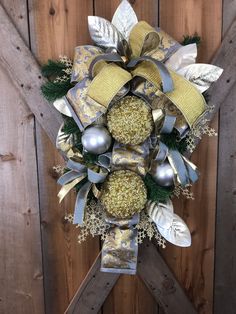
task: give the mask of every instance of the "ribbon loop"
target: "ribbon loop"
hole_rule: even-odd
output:
[[[149,56],[144,56],[132,60],[128,63],[127,67],[130,68],[134,68],[139,63],[144,61],[151,62],[159,73],[160,75],[163,91],[165,93],[170,92],[172,91],[174,87],[172,78],[168,70],[163,63]],[[151,80],[154,84],[158,84],[159,86],[159,79],[158,77],[157,82]]]
[[[88,168],[88,180],[91,182],[96,184],[97,183],[102,183],[105,179],[108,174],[108,171],[106,169],[100,168],[100,172],[93,171],[93,170]]]
[[[138,57],[155,49],[156,49],[159,43],[159,36],[156,30],[147,23],[144,21],[140,21],[135,25],[131,31],[129,39],[129,43],[131,47],[132,52],[132,56],[133,58]]]
[[[104,54],[96,56],[92,61],[89,67],[89,76],[91,80],[95,75],[94,72],[96,72],[94,69],[99,62],[104,61],[109,62],[122,63],[120,64],[124,63],[123,59],[121,57],[118,53],[106,53],[108,54]],[[96,71],[98,72],[100,71]]]
[[[127,71],[112,63],[106,65],[95,77],[91,83],[88,89],[88,96],[92,99],[106,108],[107,108],[110,103],[115,96],[124,85],[129,82],[132,78],[131,74]]]

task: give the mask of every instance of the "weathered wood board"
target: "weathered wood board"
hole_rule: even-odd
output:
[[[53,166],[63,163],[54,145],[42,129],[37,123],[36,134],[36,140],[38,156],[39,182],[41,214],[42,232],[42,240],[44,272],[45,277],[44,281],[46,313],[51,314],[64,312],[78,287],[86,275],[90,267],[93,263],[99,251],[100,247],[99,239],[89,239],[89,241],[79,245],[77,241],[78,230],[73,226],[64,220],[65,213],[73,212],[75,200],[75,195],[68,196],[60,207],[57,199],[58,188],[56,181],[55,174],[52,170]],[[49,58],[58,59],[61,54],[73,58],[74,47],[81,44],[89,43],[89,39],[87,25],[87,16],[93,14],[93,0],[72,0],[68,2],[61,1],[35,0],[29,0],[30,7],[31,45],[34,53],[40,63],[46,62]]]
[[[219,118],[220,123],[219,128],[219,146],[217,192],[217,204],[216,227],[215,265],[214,300],[214,314],[229,313],[234,313],[236,306],[236,296],[235,292],[236,280],[236,250],[234,250],[236,234],[236,184],[235,174],[236,164],[236,153],[235,149],[236,143],[235,131],[236,111],[236,84],[233,85],[231,93],[227,97],[224,105],[220,110]],[[236,17],[236,1],[224,0],[223,13],[223,34],[225,36],[230,26]],[[236,41],[236,27],[229,41],[229,45],[234,45]],[[230,62],[232,69],[232,76],[235,76],[235,66]],[[224,54],[226,59],[231,60],[231,55]],[[230,80],[233,78],[229,77],[226,79]]]
[[[205,136],[191,159],[197,165],[201,173],[200,180],[194,185],[193,190],[195,197],[195,201],[176,200],[175,205],[175,209],[180,216],[185,220],[190,228],[192,237],[192,246],[187,249],[183,249],[169,245],[162,252],[165,259],[176,275],[179,280],[185,288],[189,296],[193,301],[199,313],[211,313],[213,304],[213,286],[214,262],[215,211],[216,180],[217,166],[217,138],[210,138]],[[201,1],[183,0],[180,1],[160,0],[160,26],[180,42],[184,34],[194,34],[196,31],[203,40],[199,48],[199,57],[197,61],[209,63],[220,44],[221,38],[221,21],[222,7],[221,0],[215,0],[212,6],[212,1],[206,0]],[[217,129],[217,116],[211,124]]]
[[[34,117],[13,84],[5,69],[0,64],[0,92],[1,96],[0,107],[0,139],[1,143],[0,148],[0,173],[1,177],[0,186],[0,261],[0,314],[12,313],[23,314],[42,314],[44,310],[43,273],[42,264],[38,190],[37,179],[38,175],[34,135],[35,129]],[[1,1],[1,4],[5,6],[13,21],[26,42],[28,42],[27,8],[26,1],[21,0],[19,1]],[[7,48],[2,45],[1,49]]]

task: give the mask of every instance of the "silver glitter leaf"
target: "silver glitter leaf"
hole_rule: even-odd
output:
[[[114,14],[112,19],[112,23],[120,32],[124,37],[127,41],[128,40],[132,27],[139,22],[136,15],[131,5],[128,0],[123,0],[119,6]]]
[[[218,80],[223,71],[223,69],[214,65],[200,63],[198,64],[194,64],[186,66],[177,71],[177,73],[183,76],[195,85],[201,93],[202,93],[208,89],[211,85],[213,83]]]
[[[103,48],[114,48],[117,50],[119,50],[125,40],[121,33],[117,30],[118,29],[107,20],[103,18],[95,16],[88,16],[88,23],[90,35],[95,44]]]

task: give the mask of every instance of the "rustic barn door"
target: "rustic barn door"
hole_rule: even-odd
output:
[[[5,245],[1,248],[1,262],[0,279],[7,282],[0,306],[0,313],[44,313],[48,314],[63,313],[99,252],[101,244],[98,237],[78,246],[76,237],[77,231],[63,219],[65,212],[73,207],[74,198],[68,199],[59,207],[56,195],[58,190],[53,166],[63,162],[48,137],[22,100],[3,68],[0,67],[1,93],[2,97],[1,108],[2,119],[1,134],[0,169],[5,180],[1,180],[0,186],[5,195],[0,199],[1,213],[1,237]],[[176,200],[175,205],[177,213],[187,221],[192,233],[192,248],[180,249],[169,244],[161,253],[194,304],[199,313],[213,313],[214,254],[217,160],[217,138],[203,140],[193,158],[204,174],[194,188],[195,201]],[[60,55],[66,55],[72,58],[74,47],[90,42],[87,26],[87,15],[98,15],[110,19],[120,1],[116,0],[70,0],[66,1],[56,0],[32,0],[4,1],[0,2],[11,17],[14,23],[40,63],[50,58],[56,58]],[[154,26],[159,26],[180,42],[184,35],[198,33],[202,39],[199,56],[199,62],[209,62],[220,45],[222,18],[222,0],[176,0],[135,0],[131,2],[139,18],[147,21]],[[101,313],[106,314],[163,313],[157,304],[143,282],[136,276],[121,276],[102,307]],[[217,129],[217,116],[213,123]],[[22,84],[23,89],[28,88]]]

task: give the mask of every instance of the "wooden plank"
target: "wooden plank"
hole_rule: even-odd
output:
[[[148,288],[155,299],[163,308],[166,314],[178,313],[185,314],[197,313],[196,311],[190,301],[189,301],[179,283],[178,283],[153,243],[147,240],[140,247],[138,261],[138,274]],[[99,254],[98,256],[93,266],[92,266],[85,279],[76,293],[65,313],[70,314],[76,313],[80,311],[84,314],[91,314],[97,312],[108,295],[112,287],[119,278],[119,274],[105,273],[101,273],[100,270],[101,259]],[[139,308],[140,299],[143,295],[137,293],[141,292],[137,290],[135,298],[131,299],[129,293],[120,300],[121,303],[125,303],[127,297],[132,305],[128,308],[138,313],[143,313],[144,311],[148,313],[155,313],[150,311],[150,306],[143,308]],[[120,309],[115,305],[110,309],[110,313],[117,313]],[[131,312],[127,312],[127,307],[123,307],[123,313],[133,313]]]
[[[41,75],[40,67],[31,53],[24,41],[19,35],[12,22],[11,22],[1,4],[0,7],[0,41],[4,44],[0,52],[0,64],[8,73],[12,80],[12,84],[17,88],[31,110],[37,119],[46,131],[52,142],[55,142],[57,131],[62,121],[62,117],[41,95],[40,87],[44,80]],[[20,58],[22,62],[18,62]]]
[[[101,254],[99,254],[87,275],[83,281],[79,289],[74,296],[65,313],[66,314],[74,314],[78,313],[89,314],[97,313],[100,309],[103,303],[106,299],[112,288],[115,284],[119,278],[119,274],[108,273],[104,273],[100,272],[101,262]]]
[[[122,275],[114,288],[104,304],[103,309],[103,314],[117,313],[118,314],[128,313],[132,314],[137,313],[141,313],[145,311],[148,313],[158,313],[158,306],[153,298],[141,280],[136,276]],[[154,26],[157,26],[158,22],[158,1],[154,0],[146,0],[144,6],[141,0],[136,1],[130,1],[137,15],[140,20],[145,20]],[[95,0],[95,15],[103,17],[109,20],[111,20],[114,13],[116,9],[120,3],[120,0],[113,0],[109,1],[103,0]],[[131,299],[134,302],[130,302]]]
[[[236,223],[235,214],[235,202],[236,180],[233,174],[236,168],[235,155],[235,146],[236,142],[235,133],[235,125],[236,113],[235,109],[236,97],[236,85],[234,85],[231,92],[225,100],[225,104],[220,111],[219,140],[218,175],[217,190],[217,204],[216,227],[215,265],[214,307],[214,313],[219,314],[223,312],[230,314],[235,313],[236,301],[234,290],[236,283],[236,254],[234,249],[236,233],[235,227]],[[225,0],[223,8],[223,33],[224,35],[236,17],[236,1]],[[228,42],[235,41],[232,37]],[[232,71],[232,76],[235,74]]]
[[[84,278],[97,255],[100,248],[98,238],[89,240],[81,245],[77,243],[78,230],[70,224],[65,222],[64,218],[65,212],[73,211],[75,200],[74,194],[68,197],[63,204],[59,207],[57,196],[58,189],[52,167],[57,164],[63,164],[57,151],[54,146],[37,123],[36,132],[37,145],[40,193],[41,219],[42,223],[43,254],[44,258],[43,260],[45,280],[45,291],[46,313],[51,314],[64,312],[78,287]],[[58,59],[59,55],[66,55],[73,58],[73,53],[74,49],[77,45],[89,43],[87,24],[87,16],[93,14],[93,9],[92,0],[86,1],[79,1],[75,0],[67,2],[60,1],[56,2],[51,2],[47,0],[41,0],[39,1],[30,1],[29,5],[30,13],[31,45],[33,51],[40,62],[46,62],[48,58]],[[42,19],[44,22],[44,27],[42,27]]]
[[[192,246],[186,249],[182,249],[168,244],[166,249],[162,251],[166,261],[173,271],[195,305],[199,313],[212,313],[213,299],[214,250],[215,204],[216,190],[217,148],[217,138],[209,138],[205,136],[196,151],[192,156],[192,160],[198,167],[201,173],[200,180],[194,185],[193,190],[195,197],[195,201],[175,200],[174,205],[175,210],[186,222],[190,229],[192,236]],[[202,43],[199,48],[199,62],[209,62],[219,46],[221,38],[221,0],[215,0],[213,6],[210,0],[201,0],[197,1],[191,0],[160,0],[160,27],[166,31],[179,41],[181,41],[184,35],[198,33],[202,39]],[[211,95],[212,102],[218,109],[222,101],[219,90],[225,79],[224,75],[213,88]],[[217,117],[212,124],[217,129]],[[219,62],[219,56],[215,59],[215,63]],[[224,60],[224,66],[229,62]],[[221,56],[223,52],[219,52]],[[229,73],[227,70],[225,74]]]
[[[0,297],[0,313],[39,314],[44,313],[44,306],[43,283],[40,228],[39,213],[37,175],[34,135],[34,119],[27,106],[13,85],[11,80],[1,65],[0,65],[0,91],[1,95],[0,110],[1,119],[0,124],[1,129],[0,168],[1,177],[0,188],[1,192],[0,199],[0,213],[1,217],[0,228],[1,245],[0,252],[0,284],[1,288]],[[1,2],[5,7],[26,42],[28,41],[27,8],[25,0],[18,1],[10,0]]]
[[[186,314],[197,313],[192,304],[187,298],[183,289],[180,285],[176,280],[172,273],[167,266],[160,254],[156,249],[155,245],[150,242],[151,241],[146,240],[143,245],[140,246],[138,262],[138,275],[140,276],[147,286],[157,302],[161,305],[165,313],[177,313]]]

